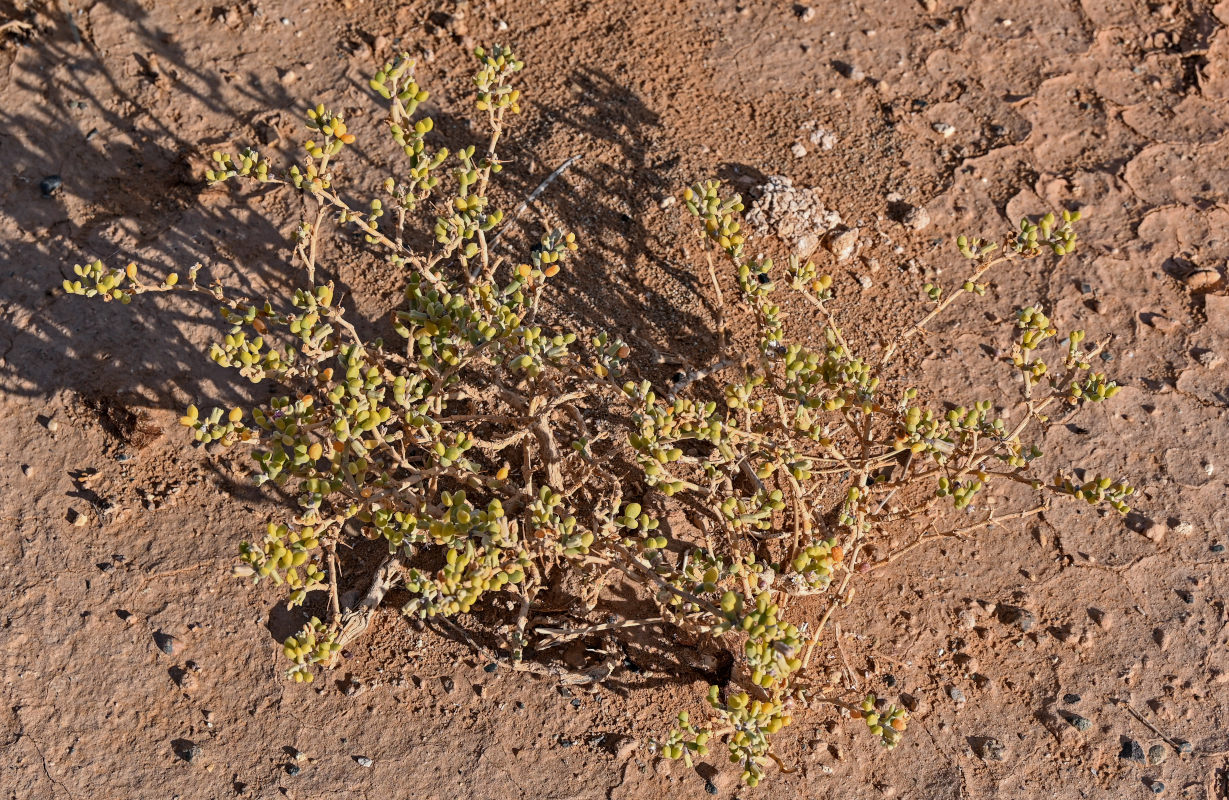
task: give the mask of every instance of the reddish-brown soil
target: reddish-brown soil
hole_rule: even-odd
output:
[[[1225,493],[1229,471],[1229,305],[1224,286],[1229,234],[1229,2],[1117,0],[887,0],[841,3],[549,0],[391,3],[374,0],[7,0],[0,15],[31,26],[6,30],[0,52],[0,569],[0,790],[5,798],[586,798],[986,798],[1229,798],[1229,514]],[[279,511],[279,499],[251,488],[230,461],[187,448],[174,420],[189,401],[244,398],[200,353],[214,332],[208,310],[187,301],[153,301],[122,309],[64,296],[57,287],[73,263],[96,257],[156,273],[197,263],[253,295],[286,288],[287,238],[299,207],[287,195],[205,187],[200,173],[211,148],[256,143],[289,157],[304,133],[297,120],[309,100],[345,109],[360,137],[350,174],[384,151],[366,77],[398,48],[417,55],[441,140],[466,139],[468,48],[485,41],[511,41],[525,58],[525,112],[513,132],[502,199],[513,205],[570,155],[582,157],[521,221],[527,236],[555,218],[580,235],[583,251],[560,283],[559,312],[705,364],[714,346],[713,300],[679,208],[660,204],[691,181],[716,174],[747,192],[774,174],[817,189],[825,204],[861,230],[857,255],[840,264],[822,247],[816,256],[836,280],[842,324],[869,347],[919,313],[922,283],[959,277],[956,232],[996,234],[1018,216],[1070,205],[1085,209],[1080,251],[1058,264],[1042,258],[996,274],[986,299],[963,304],[905,359],[930,395],[1014,407],[1019,388],[985,350],[1006,346],[1013,308],[1042,301],[1059,323],[1114,337],[1106,369],[1129,388],[1046,440],[1048,458],[1126,477],[1143,491],[1127,518],[1063,503],[1039,518],[922,551],[880,570],[837,617],[850,691],[912,696],[919,705],[903,745],[887,754],[856,726],[812,710],[780,734],[778,753],[790,771],[747,791],[717,757],[694,768],[655,759],[642,743],[683,707],[699,715],[706,679],[681,645],[673,659],[623,669],[591,691],[560,692],[548,682],[486,666],[466,645],[386,611],[339,669],[309,687],[286,682],[278,640],[299,625],[271,588],[250,589],[228,576],[238,541]],[[330,271],[372,325],[397,298],[398,285],[345,234],[330,252]],[[906,206],[924,207],[934,222],[918,231],[898,222]],[[821,666],[845,667],[831,640]],[[54,174],[63,182],[45,197],[40,184]],[[1133,741],[1149,763],[1127,760]]]

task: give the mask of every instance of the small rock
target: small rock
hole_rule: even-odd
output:
[[[177,756],[187,763],[192,763],[199,758],[203,751],[199,745],[189,741],[183,741],[178,743],[175,750]]]
[[[839,72],[847,78],[855,82],[862,82],[866,77],[866,73],[861,68],[854,64],[837,63],[836,67]]]
[[[819,244],[819,238],[842,223],[840,214],[825,207],[819,188],[796,188],[790,179],[782,176],[771,176],[753,192],[757,197],[747,211],[746,222],[755,230],[776,235],[783,242],[792,243],[796,254],[801,258],[809,256]]]
[[[62,188],[63,182],[61,176],[57,175],[50,175],[40,180],[40,189],[43,196],[48,198],[53,196]]]
[[[1165,789],[1165,784],[1160,781],[1153,781],[1149,786],[1153,793],[1158,795],[1163,793]]]
[[[28,478],[34,473],[34,469],[31,465],[27,464],[23,464],[21,467],[22,475]]]
[[[1221,279],[1220,273],[1216,269],[1198,268],[1186,275],[1182,280],[1192,291],[1206,291],[1215,288],[1220,283]]]
[[[1089,730],[1092,726],[1091,720],[1081,715],[1068,712],[1064,712],[1062,715],[1068,722],[1073,727],[1077,730],[1083,732]]]
[[[1070,705],[1079,703],[1082,699],[1080,695],[1072,693],[1067,693],[1062,697],[1063,703]]]
[[[301,772],[301,767],[296,764],[292,763],[285,766],[285,770],[287,774],[293,777],[299,775]]]
[[[1183,740],[1176,740],[1179,752],[1182,754],[1189,754],[1193,752],[1193,746],[1189,741]]]
[[[952,137],[957,132],[955,127],[945,122],[940,122],[932,124],[932,129],[946,139]]]
[[[1146,763],[1145,753],[1141,745],[1135,740],[1128,739],[1123,742],[1121,750],[1119,754],[1120,759],[1142,764]]]
[[[974,745],[976,754],[984,760],[1003,761],[1005,756],[1005,749],[1002,743],[997,739],[993,737],[985,737],[976,741]]]
[[[977,625],[977,618],[970,610],[966,609],[959,612],[957,616],[959,627],[965,630],[972,630]]]
[[[812,144],[820,147],[824,150],[833,150],[837,142],[837,138],[835,134],[823,128],[817,127],[810,133],[809,139]]]
[[[1166,746],[1159,744],[1153,744],[1148,751],[1148,761],[1153,765],[1160,765],[1167,759],[1168,753]]]
[[[1191,522],[1183,521],[1178,523],[1173,527],[1173,531],[1178,534],[1184,536],[1191,536],[1194,532],[1194,526]]]
[[[705,787],[705,791],[711,795],[715,795],[718,793],[718,789],[716,785],[710,780],[706,782]],[[813,11],[813,9],[808,9],[808,11]]]
[[[825,241],[825,247],[840,261],[845,261],[852,257],[857,245],[859,230],[855,228],[851,229],[840,229],[832,232]]]
[[[169,634],[159,631],[153,634],[154,641],[157,647],[165,654],[174,656],[182,652],[183,644],[181,640]]]
[[[802,143],[796,142],[791,147],[791,152],[795,158],[804,158],[807,154],[807,149]]]
[[[193,672],[186,670],[178,670],[175,674],[174,680],[179,687],[186,692],[194,691],[199,685],[199,680]]]
[[[819,247],[819,237],[811,233],[803,233],[796,241],[794,245],[794,253],[800,260],[805,259],[811,255]]]
[[[862,289],[865,290],[872,288],[873,284],[872,279],[868,276],[859,276],[858,281]]]
[[[668,195],[659,201],[659,208],[663,209],[667,209],[675,205],[678,199],[673,195]]]
[[[70,509],[68,515],[69,520],[72,525],[76,527],[84,527],[89,521],[89,516],[75,509]]]
[[[1027,632],[1032,628],[1036,621],[1035,615],[1031,612],[1021,607],[1008,605],[1000,605],[997,610],[999,618],[1003,623],[1015,625],[1023,632]]]
[[[902,218],[902,223],[907,227],[915,231],[919,231],[924,229],[930,225],[931,219],[928,211],[924,208],[916,206],[910,206],[905,212]]]
[[[373,761],[371,758],[364,756],[355,756],[354,759],[356,763],[360,766],[365,768],[369,768],[373,766]]]
[[[955,703],[960,704],[964,704],[966,701],[966,696],[962,689],[954,686],[949,688],[948,694]]]
[[[797,14],[800,21],[804,23],[810,23],[815,19],[817,11],[813,7],[808,6],[798,9]]]
[[[46,423],[45,426],[48,431],[53,433],[59,430],[59,424],[57,420],[53,419],[49,419]]]
[[[451,693],[454,691],[455,685],[453,678],[446,676],[442,676],[440,680],[443,687],[446,692]]]

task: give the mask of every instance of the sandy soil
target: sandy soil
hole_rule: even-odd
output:
[[[8,0],[0,17],[30,23],[0,43],[0,502],[0,788],[5,798],[649,798],[666,797],[1016,798],[1229,797],[1228,507],[1229,305],[1223,285],[1229,249],[1229,3],[1087,0],[764,3],[549,0],[421,4],[366,1]],[[716,174],[749,191],[776,174],[809,188],[860,233],[852,258],[816,255],[834,275],[847,328],[871,344],[915,314],[925,281],[956,278],[955,232],[998,232],[1009,218],[1075,204],[1088,215],[1079,253],[1058,266],[1039,260],[998,275],[985,301],[964,306],[912,353],[925,389],[966,402],[989,396],[1010,407],[1017,391],[981,346],[1002,347],[1011,335],[999,322],[1024,302],[1044,301],[1058,321],[1114,338],[1108,370],[1129,388],[1046,443],[1052,456],[1124,475],[1144,491],[1126,519],[1062,503],[1039,520],[921,552],[880,572],[838,616],[850,687],[916,703],[915,721],[901,747],[888,755],[858,728],[810,713],[782,733],[779,754],[792,771],[748,792],[728,770],[658,761],[640,744],[682,706],[697,712],[706,679],[681,644],[669,659],[631,663],[593,691],[562,692],[544,681],[487,667],[464,644],[386,613],[331,678],[306,688],[285,682],[277,640],[299,625],[269,590],[244,588],[227,575],[239,540],[279,508],[225,461],[185,447],[173,421],[190,400],[241,398],[199,353],[212,333],[205,310],[185,301],[145,303],[139,314],[66,297],[56,288],[72,263],[94,256],[154,272],[199,261],[254,294],[285,288],[286,240],[296,209],[285,196],[205,188],[200,171],[210,149],[253,142],[289,154],[299,141],[298,112],[316,98],[346,110],[363,142],[378,140],[365,78],[397,48],[417,53],[441,138],[466,137],[466,48],[491,39],[514,42],[525,58],[526,113],[515,131],[504,197],[514,204],[570,155],[583,157],[545,192],[535,214],[580,232],[584,248],[557,305],[583,322],[633,330],[645,343],[703,364],[713,345],[714,311],[703,270],[685,251],[687,223],[661,201],[694,179]],[[372,326],[397,295],[378,264],[345,238],[331,252],[332,272]],[[845,670],[834,647],[825,665]]]

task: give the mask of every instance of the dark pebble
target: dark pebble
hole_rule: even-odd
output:
[[[1194,597],[1190,591],[1184,590],[1175,590],[1177,595],[1184,603],[1189,604],[1193,603]]]
[[[1225,551],[1225,547],[1222,543],[1218,543],[1211,545],[1210,550],[1214,553],[1221,553]]]
[[[194,762],[202,753],[202,749],[198,744],[184,741],[178,746],[176,753],[182,760],[188,763]]]
[[[301,773],[301,768],[296,764],[290,764],[286,765],[285,770],[288,775],[292,776],[296,776]]]
[[[176,655],[182,648],[182,642],[172,635],[159,631],[152,634],[156,645],[164,654],[171,655]]]
[[[889,674],[884,676],[884,682],[887,687],[891,688],[897,686],[897,679],[893,675]]]
[[[58,175],[49,175],[40,181],[40,189],[44,197],[52,197],[56,192],[60,190],[63,184],[62,178]]]
[[[1089,730],[1092,726],[1091,721],[1087,718],[1077,714],[1064,714],[1064,716],[1072,727],[1082,732]]]
[[[581,707],[581,702],[579,698],[575,698],[570,701],[571,706],[577,709]]]
[[[1183,740],[1177,740],[1179,752],[1183,754],[1190,754],[1193,750],[1193,746],[1189,741]]]
[[[1068,693],[1063,696],[1063,703],[1068,705],[1073,704],[1079,703],[1082,699],[1080,695],[1072,693]]]
[[[715,795],[718,793],[718,789],[716,785],[710,781],[706,781],[705,788],[706,792],[711,795]]]
[[[1119,754],[1119,758],[1141,764],[1146,763],[1145,753],[1141,745],[1136,740],[1127,740],[1123,742],[1122,748]]]
[[[1148,751],[1148,761],[1153,765],[1158,765],[1164,762],[1167,758],[1168,752],[1165,745],[1155,744],[1150,747]]]
[[[558,743],[561,747],[568,748],[572,747],[574,743],[571,739],[562,738],[558,740]]]
[[[1164,792],[1165,788],[1165,783],[1158,781],[1154,781],[1150,786],[1153,793],[1158,795]]]
[[[493,673],[497,671],[498,667],[498,662],[492,662],[484,666],[484,671],[488,673]]]

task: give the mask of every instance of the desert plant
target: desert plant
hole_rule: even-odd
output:
[[[899,741],[909,716],[875,699],[822,695],[808,668],[834,610],[851,599],[855,575],[892,560],[865,561],[867,545],[910,523],[926,526],[914,543],[984,528],[1042,511],[1046,495],[1067,495],[1124,511],[1132,488],[1108,478],[1076,480],[1069,469],[1043,480],[1026,434],[1114,394],[1119,387],[1091,368],[1104,343],[1085,348],[1080,330],[1062,337],[1040,307],[1021,310],[1008,366],[1021,374],[1026,407],[1018,419],[1003,419],[990,400],[938,411],[913,389],[887,390],[880,376],[897,353],[961,295],[984,293],[986,273],[1000,263],[1072,251],[1078,211],[1027,221],[996,243],[961,237],[956,244],[970,263],[969,278],[949,294],[928,284],[930,310],[872,359],[854,353],[831,312],[832,279],[794,258],[782,270],[768,258],[747,258],[738,195],[723,197],[716,181],[695,184],[681,194],[708,247],[707,270],[720,308],[719,260],[734,272],[740,313],[752,323],[755,346],[737,353],[721,322],[719,360],[661,385],[636,377],[634,348],[611,332],[580,332],[544,312],[541,299],[578,245],[574,234],[548,230],[521,260],[509,260],[491,244],[504,221],[488,190],[504,163],[497,148],[521,100],[512,80],[523,64],[508,48],[476,49],[475,104],[487,127],[486,147],[436,148],[431,118],[415,114],[426,98],[405,55],[382,66],[369,86],[388,103],[387,128],[406,160],[383,184],[383,196],[356,207],[337,190],[340,157],[355,139],[342,116],[321,105],[308,110],[303,160],[283,172],[254,150],[214,154],[208,181],[244,179],[300,192],[309,207],[293,246],[304,284],[290,296],[254,301],[200,279],[201,266],[148,283],[134,267],[77,266],[64,291],[127,304],[136,294],[191,291],[217,303],[228,328],[209,356],[249,380],[279,387],[277,397],[255,408],[188,408],[181,421],[197,442],[250,451],[256,483],[272,482],[297,499],[297,509],[239,546],[238,576],[285,586],[290,607],[321,591],[320,614],[283,644],[290,678],[308,682],[363,630],[391,586],[407,589],[406,615],[435,619],[506,667],[550,674],[565,682],[603,681],[623,662],[610,642],[631,628],[678,629],[741,653],[733,686],[710,688],[711,722],[697,723],[684,713],[654,745],[665,757],[690,759],[720,740],[748,784],[758,784],[773,756],[770,738],[801,709],[829,705],[861,719],[888,749]],[[388,280],[404,282],[404,302],[390,317],[401,342],[366,341],[346,318],[332,283],[317,280],[321,233],[328,217],[354,229],[389,262]],[[385,542],[388,553],[361,601],[344,608],[339,598],[337,549],[360,537]],[[1024,483],[1040,500],[1014,513],[982,513],[953,531],[937,531],[929,522],[943,502],[970,516],[979,497],[998,481]],[[565,628],[539,624],[543,594],[568,577],[588,589]],[[576,672],[538,657],[553,644],[582,637],[611,657]],[[635,588],[657,611],[646,618],[610,620],[602,589],[616,580]],[[505,602],[515,618],[490,630],[503,636],[503,647],[480,644],[449,618],[470,613],[489,621]],[[778,296],[782,284],[813,311],[821,326],[790,334]],[[406,224],[425,212],[434,218],[434,246],[424,251],[406,244]],[[797,597],[824,595],[823,612],[808,614]],[[888,504],[898,492],[911,498],[902,509]],[[689,515],[695,526],[662,524]]]

